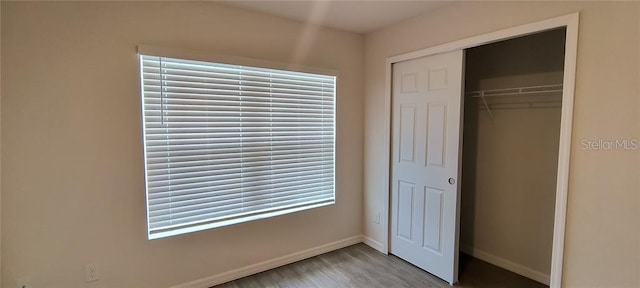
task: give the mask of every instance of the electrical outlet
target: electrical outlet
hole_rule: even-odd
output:
[[[375,224],[380,224],[380,216],[381,216],[379,212],[378,213],[377,212],[374,220]]]
[[[86,265],[85,266],[85,278],[86,282],[96,281],[99,280],[99,273],[98,266],[94,264],[88,264]]]
[[[17,285],[16,287],[19,288],[32,288],[31,281],[32,280],[28,277],[24,277],[16,279]]]

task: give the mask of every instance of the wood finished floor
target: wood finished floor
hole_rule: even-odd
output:
[[[404,261],[392,255],[387,256],[363,244],[357,244],[345,248],[243,278],[213,287],[215,288],[292,287],[361,287],[365,288],[412,287],[423,287],[434,288],[451,287],[443,281]],[[547,286],[479,260],[463,255],[460,264],[460,283],[454,287],[469,288],[507,288],[511,287],[524,288],[543,288]]]

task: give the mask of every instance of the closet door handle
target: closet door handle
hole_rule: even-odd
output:
[[[452,185],[454,185],[456,183],[455,179],[451,177],[451,178],[448,179],[448,183]]]

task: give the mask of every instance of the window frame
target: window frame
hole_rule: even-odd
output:
[[[148,240],[157,239],[221,227],[294,213],[302,211],[336,204],[338,191],[336,177],[338,169],[337,160],[337,149],[338,91],[338,74],[335,70],[315,68],[293,64],[286,64],[274,62],[241,57],[217,55],[206,52],[166,48],[144,45],[139,45],[137,53],[139,73],[140,77],[141,123],[143,155],[144,161],[145,203]],[[200,221],[187,225],[176,225],[180,228],[172,228],[172,224],[152,232],[150,217],[150,211],[148,181],[148,172],[145,111],[145,97],[142,59],[142,55],[218,63],[288,71],[317,74],[334,77],[333,110],[333,202],[310,204],[304,206],[269,212],[264,212],[252,215],[224,220],[211,223],[212,219]]]

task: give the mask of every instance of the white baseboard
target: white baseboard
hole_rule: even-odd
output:
[[[531,279],[544,284],[549,285],[550,281],[550,275],[524,266],[519,264],[494,255],[468,246],[464,246],[460,248],[462,252],[489,263],[515,273]]]
[[[225,272],[171,287],[169,288],[206,288],[228,282],[237,279],[258,273],[312,257],[349,246],[355,244],[363,242],[363,238],[362,234],[322,245],[265,261],[240,268]]]
[[[374,249],[384,254],[388,253],[385,251],[384,251],[382,243],[372,238],[365,235],[363,235],[363,239],[362,242],[367,245]]]

